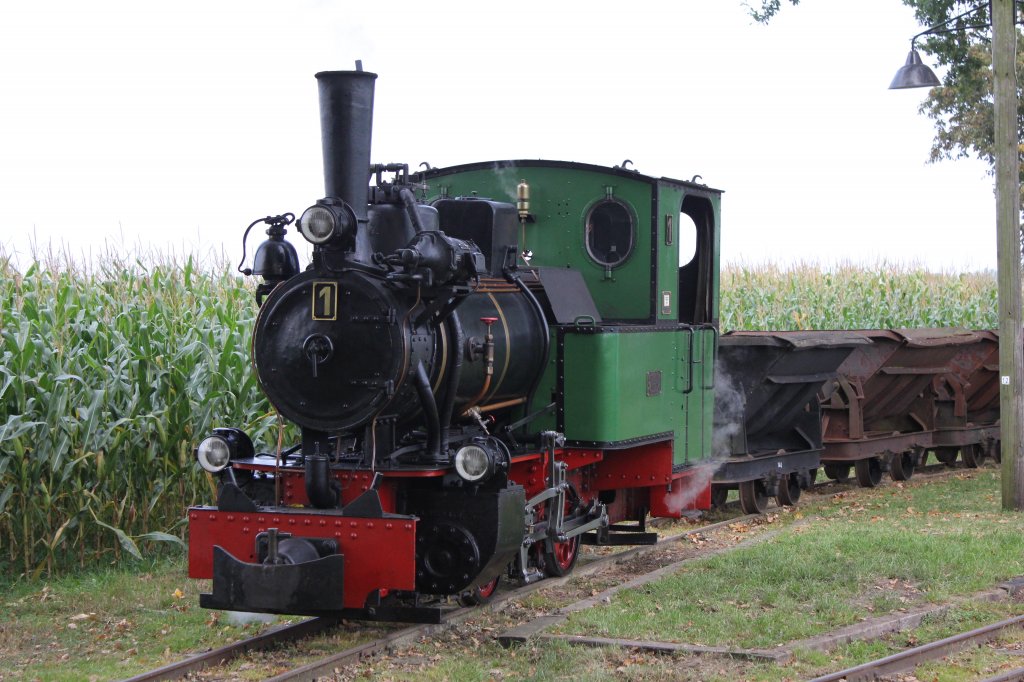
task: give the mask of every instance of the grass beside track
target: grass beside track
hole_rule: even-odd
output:
[[[942,480],[915,480],[871,490],[840,486],[823,495],[807,494],[797,510],[776,516],[769,540],[688,565],[669,578],[616,596],[605,606],[574,614],[563,631],[624,638],[769,647],[873,616],[927,602],[943,603],[1024,573],[1024,517],[1000,511],[998,470],[959,471]],[[6,586],[1,597],[8,615],[0,627],[0,667],[5,679],[75,680],[120,678],[257,632],[262,625],[238,626],[197,606],[199,592],[209,586],[186,579],[183,561],[150,564],[143,573],[111,569],[42,584]],[[505,651],[493,639],[523,607],[514,605],[493,615],[482,614],[472,623],[384,659],[375,659],[343,672],[339,679],[498,680],[593,680],[618,679],[765,680],[805,679],[1022,613],[1024,606],[1014,602],[976,604],[926,621],[921,627],[875,641],[845,645],[827,653],[799,651],[794,662],[782,666],[573,646],[563,642],[537,641]],[[271,654],[248,658],[221,670],[226,679],[263,679],[289,662],[340,649],[375,633],[349,626],[280,659]],[[1020,660],[988,649],[932,669],[927,679],[958,681]],[[540,592],[528,596],[529,610],[544,612],[557,607]],[[742,535],[756,530],[737,523],[728,532]]]
[[[225,616],[198,608],[198,592],[209,589],[208,582],[189,580],[184,560],[170,561],[162,560],[149,563],[143,568],[100,569],[44,583],[20,584],[4,587],[0,595],[6,615],[0,626],[0,679],[55,681],[110,680],[127,677],[179,658],[186,652],[212,648],[256,633],[264,624],[232,625]]]
[[[946,479],[892,484],[876,489],[842,488],[825,495],[806,495],[798,511],[779,515],[771,527],[776,535],[764,542],[693,563],[668,579],[614,596],[608,605],[574,614],[560,632],[611,637],[772,648],[795,638],[832,631],[841,625],[930,602],[943,603],[989,588],[1002,580],[1024,574],[1024,517],[1000,511],[998,470],[961,471]],[[777,682],[804,679],[858,664],[1024,613],[1024,605],[1017,601],[975,603],[926,619],[919,627],[871,641],[850,643],[826,652],[797,650],[794,660],[786,664],[751,663],[713,657],[663,655],[616,648],[595,649],[547,639],[504,650],[486,638],[466,651],[464,633],[417,647],[400,657],[368,663],[341,679],[492,680],[698,680],[704,682],[762,681]],[[1000,643],[955,657],[951,662],[924,664],[921,679],[953,682],[980,679],[1020,665],[1021,632],[1010,632]],[[739,523],[733,532],[747,532]]]
[[[930,602],[941,602],[990,587],[1000,581],[1024,573],[1024,516],[1000,510],[997,474],[990,469],[979,473],[962,473],[949,483],[924,482],[890,486],[874,493],[840,493],[812,512],[821,519],[794,528],[771,541],[685,566],[673,576],[617,596],[609,605],[574,615],[566,633],[633,639],[648,639],[751,648],[772,647],[835,629],[871,616]]]

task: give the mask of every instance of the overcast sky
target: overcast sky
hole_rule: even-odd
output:
[[[356,59],[378,74],[373,161],[442,165],[509,158],[547,158],[611,165],[630,159],[642,173],[703,181],[723,190],[723,257],[726,262],[913,262],[944,271],[996,268],[993,184],[980,161],[927,163],[933,124],[917,112],[925,90],[886,90],[919,27],[899,0],[807,0],[785,8],[769,26],[754,25],[740,0],[611,3],[566,1],[365,3],[303,1],[45,2],[4,3],[0,18],[0,239],[7,252],[26,254],[32,238],[42,247],[51,241],[78,255],[139,247],[239,257],[242,229],[256,217],[290,211],[298,214],[323,194],[315,71],[352,68]]]

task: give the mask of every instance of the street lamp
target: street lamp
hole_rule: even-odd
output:
[[[924,31],[911,39],[911,52],[906,63],[897,73],[889,89],[938,86],[940,82],[922,61],[913,46],[919,36],[985,27],[989,24],[946,28],[950,24],[988,6],[992,24],[994,139],[996,188],[998,265],[1000,412],[1002,471],[1002,505],[1004,509],[1024,510],[1024,442],[1021,437],[1024,418],[1024,337],[1022,333],[1019,145],[1017,137],[1018,100],[1015,73],[1016,5],[1024,3],[1013,0],[991,0]]]
[[[923,87],[935,87],[941,84],[930,67],[923,63],[912,41],[911,49],[904,66],[899,69],[888,89],[899,89]]]
[[[968,26],[959,26],[948,29],[948,25],[990,6],[991,2],[984,2],[960,14],[927,29],[917,34],[911,38],[911,49],[904,66],[900,68],[890,85],[888,89],[899,89],[940,86],[940,82],[931,69],[923,63],[915,47],[916,40],[922,36],[948,33],[980,28],[987,28],[990,24],[986,23]]]

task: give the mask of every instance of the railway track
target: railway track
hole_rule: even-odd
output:
[[[275,682],[311,679],[321,675],[331,674],[336,668],[354,663],[371,656],[401,648],[423,637],[440,632],[466,620],[483,609],[495,609],[510,601],[522,598],[534,592],[563,585],[572,579],[593,574],[615,563],[660,550],[698,534],[706,533],[758,518],[760,515],[745,515],[691,529],[679,534],[661,538],[656,545],[641,546],[599,557],[578,565],[570,575],[560,578],[552,578],[498,593],[492,601],[482,606],[460,608],[445,616],[440,624],[415,625],[397,630],[375,639],[355,645],[337,653],[269,679]],[[339,618],[315,618],[279,628],[128,678],[125,682],[155,682],[161,680],[174,680],[210,667],[224,664],[248,652],[257,651],[329,631],[339,623]]]
[[[552,578],[501,592],[489,603],[483,606],[460,608],[447,615],[440,624],[417,625],[399,629],[377,638],[351,646],[339,652],[271,678],[275,682],[312,679],[318,676],[332,674],[336,668],[350,665],[369,657],[403,648],[420,639],[453,627],[485,609],[495,609],[510,601],[522,598],[536,591],[558,587],[573,579],[595,573],[615,563],[660,550],[698,534],[706,533],[727,527],[731,524],[749,522],[762,516],[753,514],[733,517],[726,520],[694,528],[678,534],[662,538],[654,545],[636,547],[580,563],[571,574],[562,578]],[[340,619],[327,617],[312,619],[272,629],[259,635],[188,657],[180,661],[128,678],[123,682],[151,682],[179,679],[207,668],[223,665],[247,653],[263,650],[327,632],[339,624]],[[950,468],[943,464],[936,464],[918,470],[913,480],[928,480],[952,475],[963,470]],[[827,494],[833,488],[849,486],[850,481],[819,480],[813,487],[814,493]],[[738,501],[726,504],[728,510],[739,510]]]
[[[810,682],[857,682],[875,680],[884,675],[906,672],[925,662],[950,655],[967,648],[979,646],[999,636],[1009,629],[1024,626],[1024,615],[1012,618],[916,647],[873,661],[815,678]],[[998,682],[1024,679],[1024,669],[1015,669],[984,681],[987,682]]]

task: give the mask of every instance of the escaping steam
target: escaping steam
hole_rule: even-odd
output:
[[[684,506],[690,506],[702,492],[708,487],[720,465],[733,454],[735,448],[734,444],[736,437],[742,434],[746,401],[742,388],[727,374],[720,370],[716,376],[715,387],[715,413],[711,457],[693,467],[693,475],[685,479],[685,486],[682,493]]]
[[[732,376],[726,372],[720,363],[715,386],[715,410],[712,446],[712,459],[719,462],[734,453],[734,439],[742,434],[745,414],[745,398],[742,387],[738,385]]]

